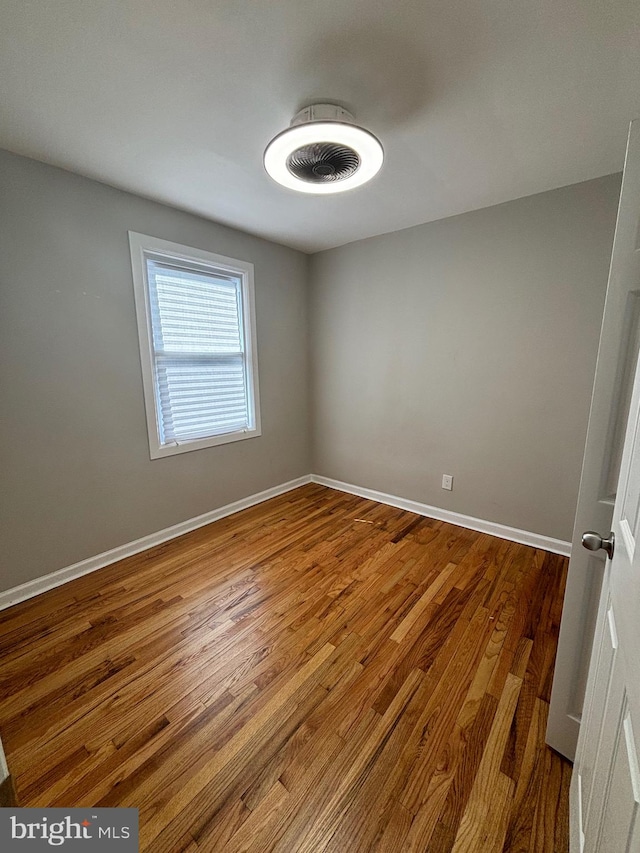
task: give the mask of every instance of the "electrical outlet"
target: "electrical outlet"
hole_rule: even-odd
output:
[[[453,486],[453,475],[443,474],[442,477],[442,489],[448,490],[452,490]]]

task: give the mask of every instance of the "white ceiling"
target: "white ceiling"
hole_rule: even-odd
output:
[[[617,171],[622,168],[627,125],[640,111],[640,3],[636,0],[33,0],[2,0],[0,14],[0,146],[309,252],[322,249]],[[306,103],[329,100],[347,107],[382,140],[387,156],[381,174],[368,186],[334,197],[303,197],[272,183],[262,168],[262,152],[269,139]]]

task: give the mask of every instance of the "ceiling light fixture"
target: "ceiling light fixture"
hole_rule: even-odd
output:
[[[264,166],[269,175],[283,186],[301,192],[313,194],[328,194],[346,191],[362,185],[374,177],[382,166],[384,156],[381,144],[373,134],[355,124],[354,116],[346,110],[333,104],[316,104],[305,108],[295,115],[289,127],[271,140],[264,153]]]

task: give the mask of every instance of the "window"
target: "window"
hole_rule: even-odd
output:
[[[146,410],[151,459],[260,435],[260,427],[253,294],[253,265],[143,235],[129,232]]]

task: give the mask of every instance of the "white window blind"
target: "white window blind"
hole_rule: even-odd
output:
[[[254,300],[253,265],[245,261],[226,257],[135,232],[129,232],[129,237],[150,457],[154,459],[261,436]]]
[[[242,275],[220,270],[200,268],[145,256],[152,332],[153,367],[160,445],[177,444],[247,430],[252,427],[251,403],[248,383],[243,311]]]

